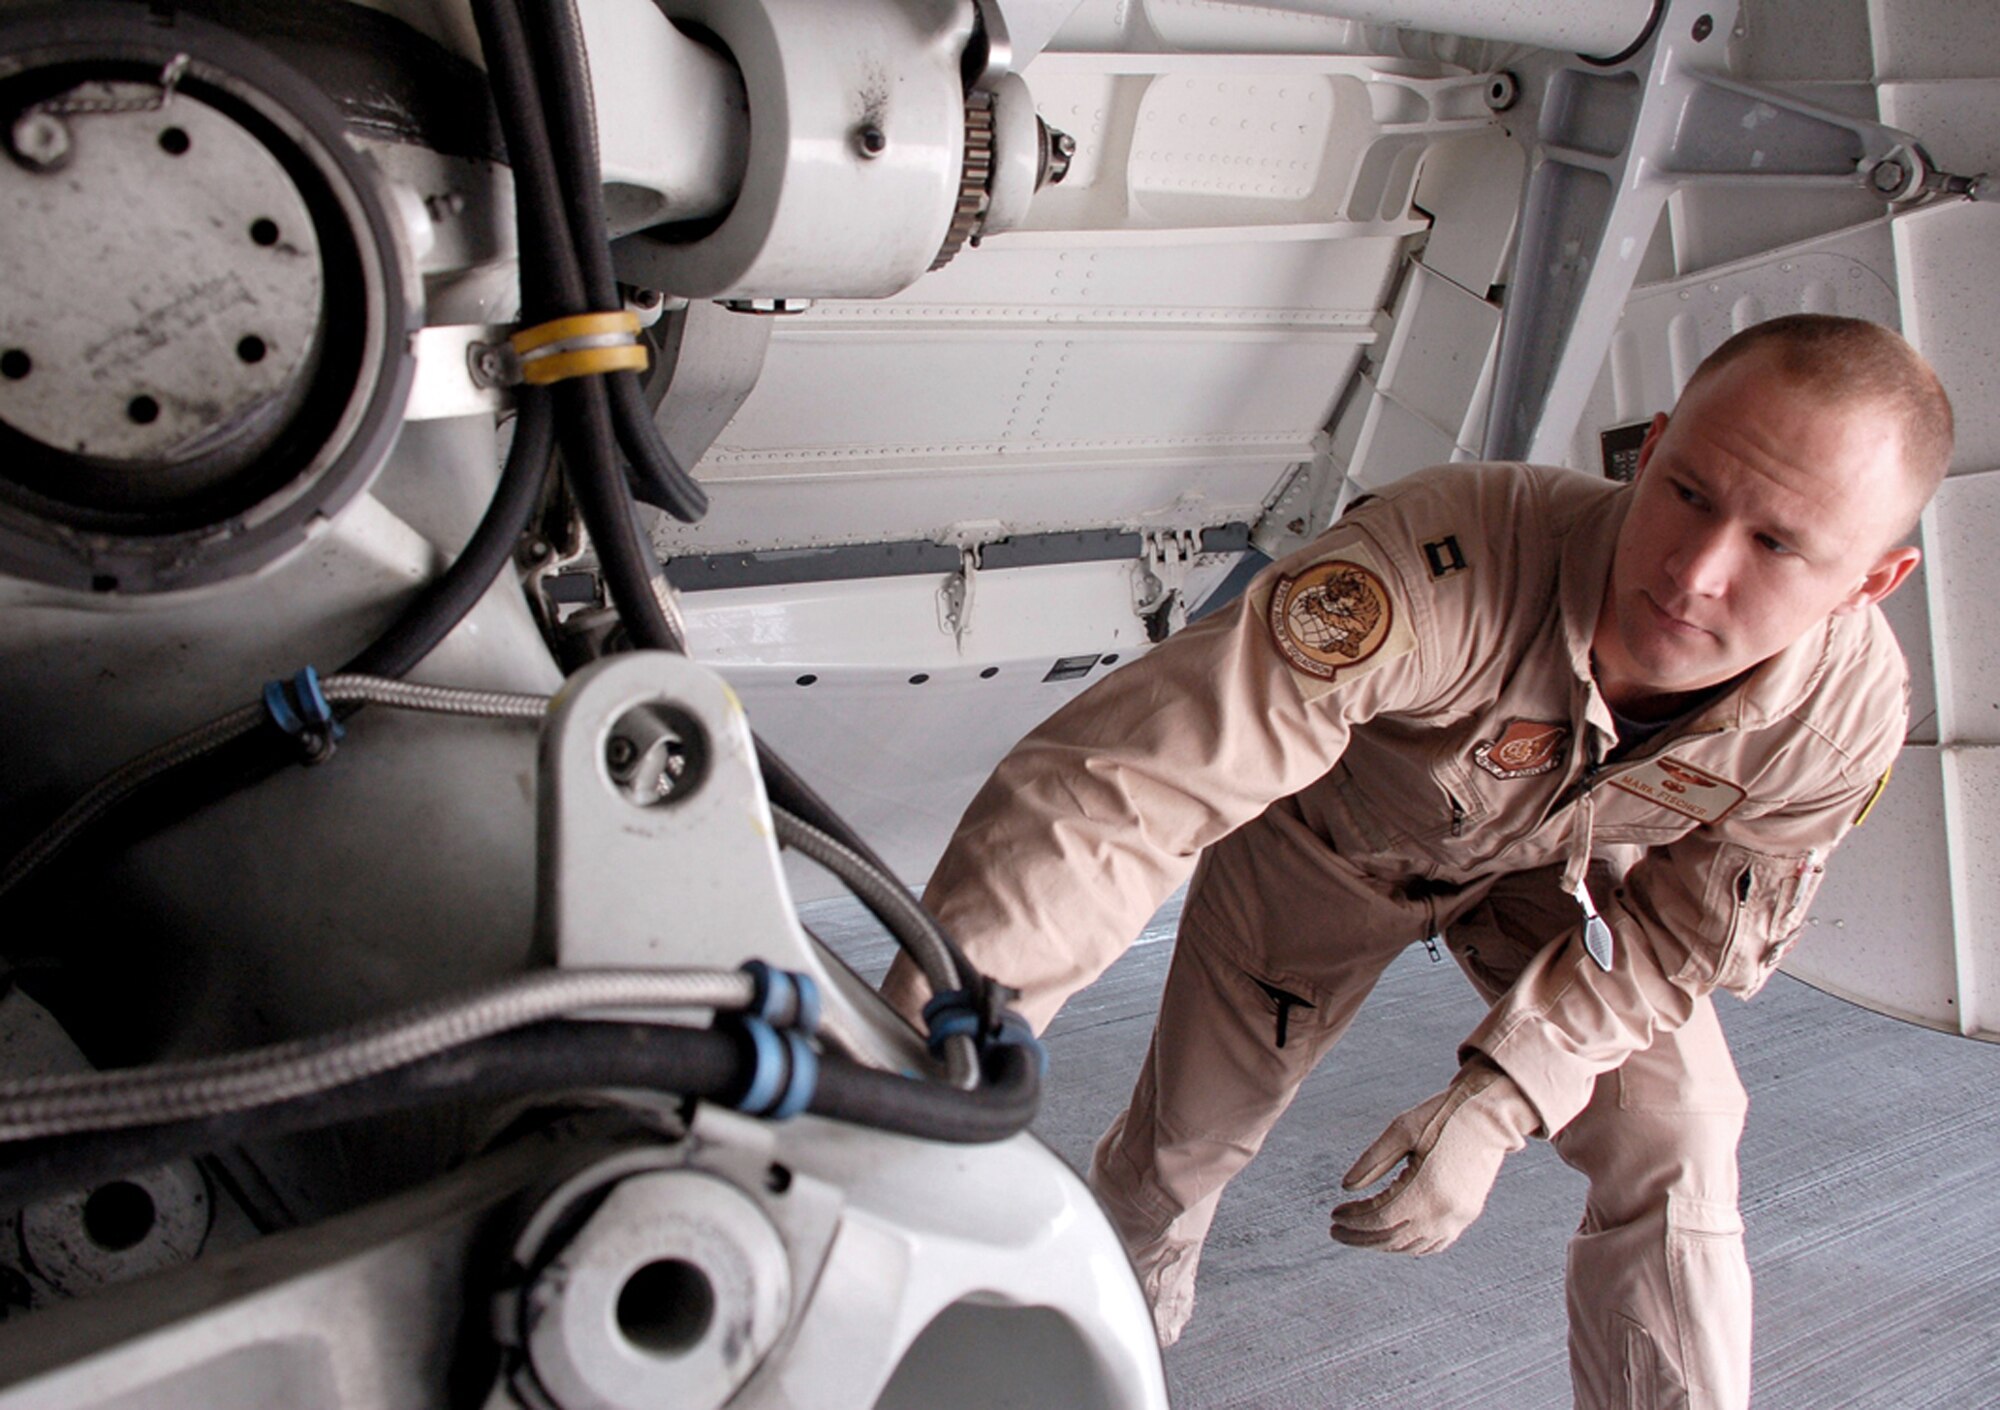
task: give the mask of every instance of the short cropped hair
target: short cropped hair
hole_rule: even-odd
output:
[[[1899,333],[1867,320],[1826,314],[1802,313],[1778,317],[1738,331],[1707,356],[1689,379],[1689,387],[1752,352],[1767,348],[1777,359],[1778,368],[1793,386],[1832,402],[1870,400],[1901,418],[1904,471],[1912,497],[1909,520],[1911,526],[1950,468],[1954,439],[1954,419],[1948,396],[1930,364]]]

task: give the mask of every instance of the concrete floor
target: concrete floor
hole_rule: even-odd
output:
[[[1959,1410],[2000,1405],[2000,1048],[1923,1031],[1861,1010],[1779,975],[1751,1005],[1724,998],[1719,1007],[1753,1105],[1742,1152],[1744,1209],[1756,1288],[1755,1393],[1758,1410]],[[1393,1115],[1438,1089],[1452,1074],[1455,1043],[1479,1018],[1479,1001],[1454,967],[1414,950],[1394,964],[1339,1050],[1308,1083],[1258,1159],[1228,1190],[1205,1256],[1194,1323],[1164,1361],[1177,1410],[1395,1407],[1404,1410],[1550,1410],[1569,1406],[1562,1286],[1564,1242],[1580,1211],[1584,1183],[1541,1142],[1509,1160],[1482,1219],[1446,1254],[1414,1261],[1341,1248],[1324,1231],[1341,1172]],[[1100,1131],[1123,1104],[1145,1047],[1168,959],[1176,904],[1172,902],[1123,960],[1061,1013],[1047,1035],[1052,1068],[1037,1132],[1079,1170]],[[888,953],[856,906],[828,901],[807,908],[810,926],[865,973],[879,975]]]

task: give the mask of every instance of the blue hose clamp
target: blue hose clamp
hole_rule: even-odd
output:
[[[740,968],[753,979],[753,996],[748,1012],[753,1016],[777,1027],[794,1028],[806,1033],[817,1032],[823,1011],[818,984],[811,976],[774,967],[761,960],[751,960]]]
[[[745,1091],[735,1104],[737,1109],[753,1115],[763,1115],[781,1095],[785,1069],[784,1048],[776,1030],[760,1019],[743,1015],[736,1021],[752,1043],[751,1077]]]
[[[735,1104],[739,1111],[776,1120],[786,1120],[805,1112],[816,1089],[819,1066],[816,1054],[803,1034],[789,1028],[781,1032],[762,1019],[745,1015],[734,1020],[750,1040],[753,1054],[751,1078],[744,1094]]]
[[[1000,1009],[997,1024],[991,1027],[985,1025],[978,1004],[966,990],[952,990],[938,994],[927,1003],[922,1012],[927,1031],[927,1046],[933,1056],[941,1058],[947,1041],[956,1036],[967,1036],[974,1040],[983,1063],[995,1047],[1016,1046],[1031,1049],[1036,1059],[1039,1073],[1045,1077],[1047,1069],[1047,1050],[1035,1036],[1025,1019],[1011,1009]]]
[[[1036,1061],[1039,1079],[1046,1080],[1048,1065],[1047,1048],[1034,1034],[1026,1020],[1012,1010],[1005,1010],[998,1030],[989,1036],[986,1048],[1010,1046],[1030,1049]]]
[[[307,664],[290,681],[272,680],[263,686],[262,700],[269,718],[275,726],[301,744],[308,762],[319,762],[332,754],[334,743],[346,734],[324,693],[316,670]]]
[[[925,1004],[922,1014],[926,1027],[927,1046],[933,1057],[942,1057],[945,1044],[951,1037],[966,1036],[980,1042],[983,1027],[980,1015],[970,994],[964,990],[948,990],[937,994]]]
[[[772,1120],[787,1120],[806,1112],[815,1091],[819,1066],[816,1054],[804,1036],[796,1030],[786,1030],[782,1035],[787,1049],[788,1063],[788,1079],[783,1092],[768,1113]]]

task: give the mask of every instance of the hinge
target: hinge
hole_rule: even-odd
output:
[[[1185,581],[1199,551],[1199,537],[1192,529],[1143,534],[1142,558],[1134,567],[1134,611],[1146,624],[1149,641],[1157,643],[1187,624]]]

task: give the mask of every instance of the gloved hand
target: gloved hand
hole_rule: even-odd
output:
[[[1331,1215],[1331,1237],[1346,1244],[1420,1256],[1445,1249],[1478,1217],[1505,1156],[1521,1148],[1541,1123],[1534,1109],[1511,1079],[1482,1057],[1467,1062],[1446,1090],[1396,1118],[1344,1176],[1342,1186],[1351,1191],[1375,1182],[1406,1158],[1408,1163],[1387,1188],[1371,1197],[1337,1205]]]

